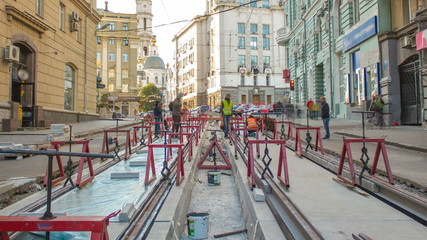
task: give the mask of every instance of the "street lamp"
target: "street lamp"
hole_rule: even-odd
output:
[[[104,25],[99,28],[95,29],[95,33],[96,32],[100,30],[102,30],[110,26],[111,24],[112,23],[108,23]]]

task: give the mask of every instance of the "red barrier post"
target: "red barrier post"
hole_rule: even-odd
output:
[[[9,236],[7,232],[22,232],[41,231],[50,232],[57,231],[61,232],[70,231],[82,231],[91,232],[90,240],[107,240],[109,239],[107,227],[108,227],[110,218],[117,215],[120,211],[120,210],[105,217],[103,216],[56,216],[55,218],[48,220],[41,220],[39,216],[0,216],[0,239],[5,240],[10,240]]]
[[[381,138],[382,139],[343,139],[343,146],[338,170],[337,177],[347,183],[353,186],[357,184],[356,179],[356,175],[354,166],[353,161],[350,143],[367,143],[365,142],[377,143],[377,147],[373,161],[371,172],[370,174],[374,177],[376,170],[379,158],[380,153],[382,153],[385,166],[388,178],[388,182],[391,184],[394,184],[394,181],[389,161],[387,152],[385,146],[385,139]],[[351,179],[348,179],[342,176],[343,169],[344,167],[344,163],[346,156],[349,164],[350,173]]]
[[[151,141],[151,127],[149,126],[134,126],[133,128],[132,145],[132,146],[136,146],[138,142],[138,135],[137,133],[138,129],[141,129],[141,136],[143,133],[144,129],[148,129],[148,130],[150,133],[148,135],[148,143],[150,144],[152,140]]]
[[[149,144],[147,145],[148,149],[147,164],[146,168],[145,179],[145,185],[148,185],[152,183],[156,178],[156,173],[155,164],[154,153],[153,149],[156,148],[178,148],[178,167],[180,163],[181,160],[182,169],[183,168],[183,163],[182,148],[185,144]],[[150,171],[152,176],[150,177]],[[185,176],[181,175],[181,178]],[[182,175],[183,174],[183,170],[182,171]]]
[[[320,131],[320,127],[295,127],[296,131],[295,148],[295,152],[298,152],[298,148],[299,149],[299,153],[302,157],[303,155],[302,140],[300,134],[300,130],[308,130],[306,129],[312,130],[316,130],[316,140],[315,151],[318,151],[318,149],[320,146],[321,154],[324,154],[324,152],[321,134]]]
[[[125,148],[125,159],[128,159],[131,152],[131,144],[130,133],[130,129],[126,130],[104,130],[104,137],[103,141],[102,152],[104,152],[108,153],[109,151],[108,137],[108,133],[126,133]],[[151,138],[150,131],[149,129],[149,139]],[[116,140],[118,141],[118,139]],[[118,144],[118,142],[116,143]]]
[[[292,128],[292,123],[293,125],[292,121],[275,121],[274,124],[274,137],[272,138],[277,139],[278,139],[278,129],[277,124],[286,124],[288,125],[287,138],[285,139],[289,140],[287,139],[292,139],[293,135]]]

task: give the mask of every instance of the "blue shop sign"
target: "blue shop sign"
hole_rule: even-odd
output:
[[[358,27],[346,35],[343,39],[343,50],[346,51],[350,49],[364,41],[369,38],[377,34],[378,32],[377,20],[377,16],[374,16],[366,21]]]

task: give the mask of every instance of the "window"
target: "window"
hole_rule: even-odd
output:
[[[255,50],[257,49],[257,38],[255,37],[251,37],[250,40],[250,49]]]
[[[268,73],[266,76],[266,85],[269,86],[270,86],[270,76]]]
[[[143,26],[144,30],[147,30],[147,20],[145,17],[143,20]]]
[[[270,50],[270,40],[269,38],[265,38],[264,36],[263,41],[263,49],[266,50]]]
[[[258,76],[259,75],[253,75],[253,85],[256,86],[258,85],[258,80],[257,82]]]
[[[115,31],[115,23],[110,23],[109,28],[110,31]]]
[[[36,0],[36,4],[35,9],[36,14],[40,16],[43,16],[43,12],[44,8],[43,9],[44,4],[44,0]]]
[[[97,52],[96,55],[96,59],[97,61],[101,61],[101,52]]]
[[[108,87],[109,92],[113,92],[115,88],[115,85],[113,84],[109,84]]]
[[[238,37],[238,48],[241,49],[245,49],[245,37]]]
[[[256,56],[251,56],[251,67],[256,67],[258,64],[258,57]]]
[[[270,26],[268,25],[263,25],[262,28],[263,26],[262,34],[265,35],[269,35],[270,33]]]
[[[123,23],[122,30],[124,31],[128,31],[128,23]]]
[[[122,45],[125,46],[129,46],[129,40],[125,38],[122,40]]]
[[[74,85],[75,71],[70,65],[66,65],[65,68],[65,75],[64,94],[64,109],[67,110],[74,110]]]
[[[115,78],[115,69],[114,68],[110,68],[108,71],[108,78]]]
[[[129,91],[129,85],[127,84],[122,84],[122,90],[120,90],[124,93],[130,92]]]
[[[262,0],[262,8],[269,8],[269,0]]]
[[[122,54],[122,61],[124,62],[128,62],[129,60],[129,55],[127,53],[123,53],[125,54]]]
[[[264,69],[268,67],[270,67],[270,56],[264,56],[263,59],[263,65]]]
[[[109,45],[115,45],[115,38],[109,38]]]
[[[241,98],[241,102],[242,104],[246,104],[247,103],[246,100],[246,95],[242,95]]]
[[[116,61],[115,57],[115,53],[111,53],[110,51],[108,58],[109,61]]]
[[[245,55],[238,55],[238,67],[245,67],[246,65],[245,59]]]
[[[155,84],[158,84],[160,82],[158,80],[158,76],[155,76]]]
[[[256,1],[252,1],[250,4],[250,7],[256,8],[257,6],[257,2]]]
[[[238,33],[241,34],[245,34],[245,24],[243,23],[238,23]]]
[[[355,24],[359,22],[360,20],[360,11],[359,6],[360,8],[359,1],[360,0],[353,0],[353,24]]]
[[[97,36],[97,44],[101,44],[101,37]]]
[[[129,78],[129,70],[127,69],[122,69],[122,78],[127,78],[125,79]]]
[[[240,85],[245,85],[245,78],[244,74],[240,76]]]
[[[64,31],[65,31],[65,20],[66,22],[65,13],[65,5],[62,3],[60,3],[59,10],[59,28]]]
[[[250,24],[250,33],[253,34],[257,34],[257,24]]]

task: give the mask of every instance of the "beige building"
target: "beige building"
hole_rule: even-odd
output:
[[[32,127],[46,125],[50,122],[76,122],[98,117],[96,110],[95,52],[89,49],[95,49],[95,28],[100,19],[99,15],[95,10],[95,1],[85,0],[41,0],[27,1],[1,0],[0,5],[0,46],[2,50],[0,65],[0,117],[3,130],[11,130],[21,127]]]
[[[107,93],[110,106],[115,106],[108,109],[100,109],[100,114],[106,116],[111,116],[111,112],[116,112],[121,113],[126,116],[131,116],[135,110],[139,111],[139,101],[138,90],[142,83],[143,72],[142,69],[142,64],[149,55],[149,51],[150,41],[153,37],[151,26],[151,1],[143,1],[139,0],[137,3],[137,14],[131,14],[115,13],[108,10],[108,3],[107,1],[104,9],[97,9],[102,18],[100,24],[98,25],[97,38],[96,59],[97,75],[100,76],[105,87],[99,90],[100,95]]]

